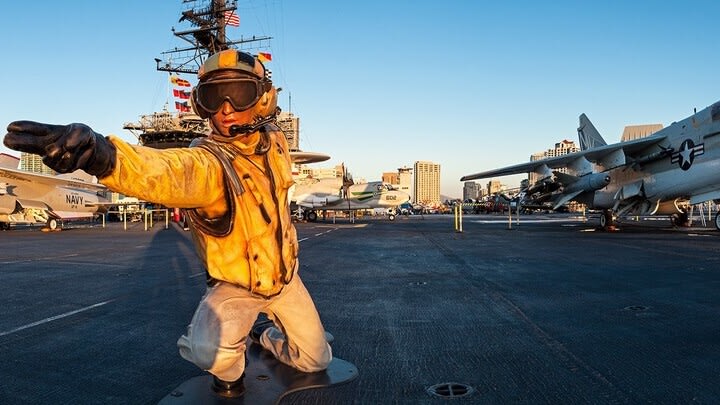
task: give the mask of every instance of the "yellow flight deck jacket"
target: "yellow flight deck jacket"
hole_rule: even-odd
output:
[[[269,297],[277,295],[292,278],[297,268],[298,243],[296,231],[292,223],[288,201],[288,190],[293,184],[291,173],[291,161],[285,136],[275,125],[266,125],[261,130],[242,138],[252,139],[247,144],[237,140],[227,143],[206,140],[200,143],[200,147],[160,149],[130,145],[114,136],[107,137],[117,148],[117,160],[113,173],[99,180],[111,190],[170,207],[187,209],[191,222],[191,231],[197,252],[210,277],[243,287],[260,296]],[[218,151],[228,157],[226,163],[238,176],[226,175]],[[255,154],[258,142],[267,149],[267,153]]]

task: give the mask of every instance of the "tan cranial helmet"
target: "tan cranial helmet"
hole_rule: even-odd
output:
[[[259,121],[275,115],[277,108],[277,92],[269,77],[269,73],[261,62],[255,57],[247,53],[233,49],[229,49],[211,55],[203,64],[198,71],[199,84],[193,89],[191,102],[196,113],[203,118],[208,118],[219,110],[224,102],[228,101],[238,111],[253,109],[253,119]]]

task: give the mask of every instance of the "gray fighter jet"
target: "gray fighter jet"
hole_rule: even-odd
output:
[[[574,153],[462,176],[463,181],[534,172],[539,175],[539,181],[527,188],[534,192],[525,194],[531,203],[545,203],[549,208],[557,209],[569,201],[575,201],[586,204],[590,209],[602,210],[601,227],[612,226],[615,218],[624,215],[672,215],[677,223],[687,222],[687,206],[720,199],[720,117],[720,101],[647,137],[608,145],[583,113],[580,117],[580,125],[578,129],[582,150]],[[720,230],[720,214],[715,216],[715,225]],[[558,172],[559,168],[566,168],[568,173]]]

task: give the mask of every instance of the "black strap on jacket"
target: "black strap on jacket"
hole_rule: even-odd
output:
[[[232,165],[232,161],[235,157],[229,150],[205,138],[196,138],[191,143],[190,147],[200,147],[208,151],[217,158],[221,165],[224,175],[225,190],[224,194],[227,206],[227,210],[221,217],[210,219],[204,217],[195,209],[187,210],[193,225],[197,226],[202,232],[215,237],[220,237],[227,236],[232,231],[234,214],[236,209],[234,196],[239,196],[245,191]]]

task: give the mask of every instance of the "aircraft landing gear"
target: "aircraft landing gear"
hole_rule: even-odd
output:
[[[671,220],[674,226],[681,227],[688,227],[689,225],[689,218],[687,213],[683,212],[682,213],[678,213],[674,214],[671,215]],[[717,218],[716,220],[716,225],[717,223]]]
[[[717,230],[720,230],[720,212],[718,212],[715,217],[715,218],[714,222]]]
[[[10,223],[2,222],[0,222],[0,230],[9,230],[10,228]]]
[[[396,214],[390,214],[389,213],[388,218],[390,221],[394,221],[396,216],[394,215]]]
[[[57,219],[53,218],[49,218],[47,222],[47,228],[52,231],[56,230],[58,227],[58,223]]]
[[[314,222],[317,220],[318,216],[316,212],[314,211],[308,211],[306,214],[306,218],[308,221],[309,222]]]
[[[615,230],[615,219],[611,210],[606,210],[604,211],[603,211],[600,217],[600,225],[603,230]]]

